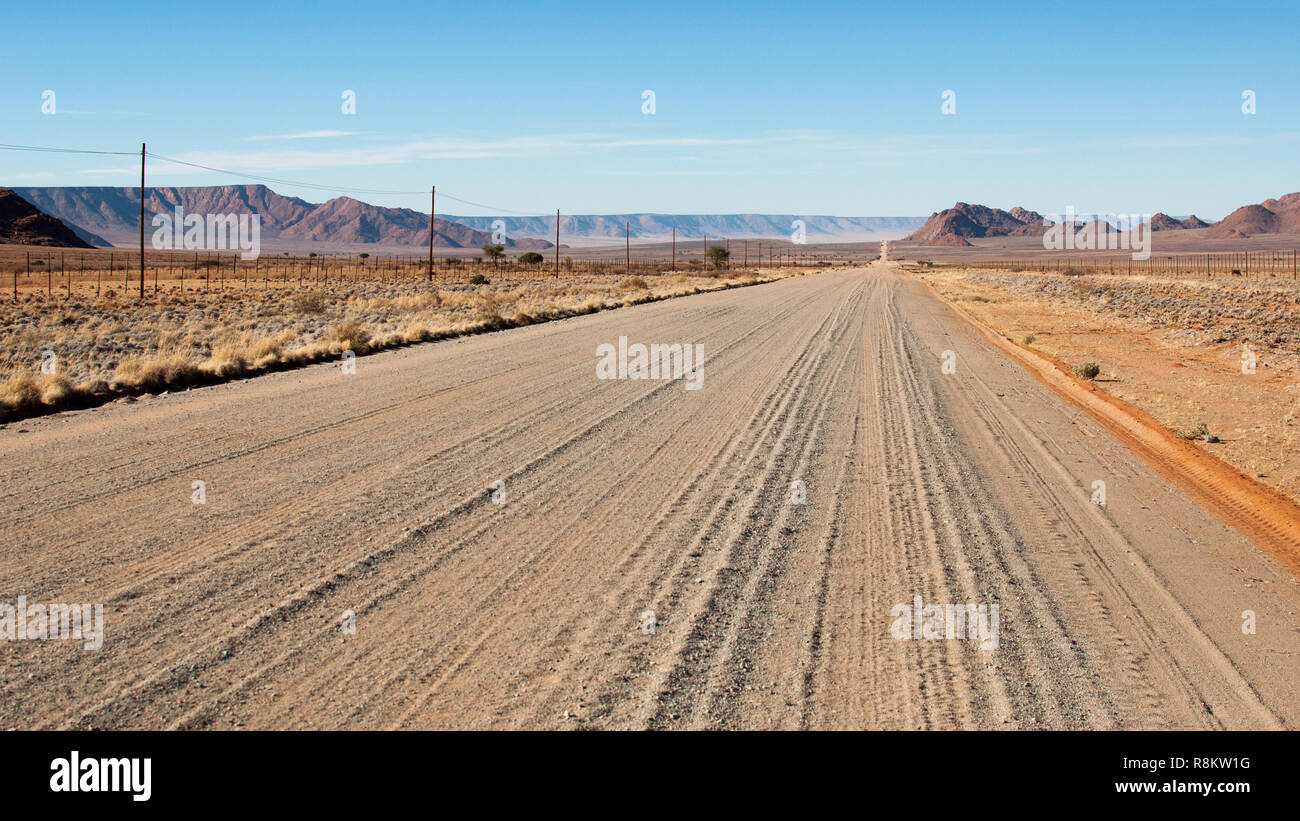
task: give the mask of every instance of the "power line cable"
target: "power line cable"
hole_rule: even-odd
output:
[[[320,191],[347,194],[398,195],[422,195],[428,192],[361,188],[346,188],[302,181],[250,174],[182,160],[147,151],[147,157],[213,172],[269,183],[292,186]],[[45,153],[122,156],[135,156],[135,152],[124,152],[8,144],[0,144],[0,150],[27,151]],[[544,216],[550,213],[539,211],[521,211],[513,209],[499,208],[440,192],[439,196],[463,204],[490,211],[521,216]]]

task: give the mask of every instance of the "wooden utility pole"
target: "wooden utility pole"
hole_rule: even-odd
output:
[[[676,269],[675,258],[675,225],[672,229],[672,269],[675,270]]]
[[[431,282],[433,275],[433,258],[435,219],[436,191],[436,186],[431,186],[431,203],[430,226],[429,249],[427,276],[428,281]]]
[[[560,211],[557,207],[556,218],[556,230],[555,253],[555,276],[559,277],[560,267],[559,251],[560,247]]]
[[[630,275],[630,222],[625,222],[625,272]]]
[[[140,295],[140,301],[144,301],[145,295],[145,173],[146,144],[142,142],[141,155],[141,175],[140,198],[139,227],[140,261],[139,275]]]

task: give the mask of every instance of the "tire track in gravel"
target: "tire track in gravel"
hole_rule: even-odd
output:
[[[481,508],[487,501],[481,490],[487,481],[477,484],[481,492],[472,492],[453,507],[436,513],[433,520],[416,529],[409,538],[404,537],[396,545],[382,547],[353,560],[342,569],[336,569],[306,588],[296,590],[233,631],[208,641],[202,649],[177,663],[189,669],[199,667],[210,668],[232,655],[237,646],[247,646],[250,632],[265,630],[288,615],[300,609],[324,591],[333,591],[342,582],[390,561],[395,556],[404,556],[422,544],[420,537],[427,531],[454,521],[464,512]],[[594,422],[580,415],[584,428],[558,444],[542,440],[543,452],[539,455],[514,456],[508,460],[513,470],[508,474],[498,473],[494,476],[512,481],[581,441],[609,420],[644,402],[646,398],[667,389],[670,385],[662,383],[624,399],[625,404]],[[162,669],[150,679],[133,683],[128,693],[148,687],[152,698],[157,698],[161,692],[189,683],[189,677],[176,675],[170,667]],[[204,689],[220,688],[218,698],[227,698],[232,689],[245,689],[254,683],[255,678],[241,675],[233,685],[228,680],[237,675],[232,669],[210,674],[207,679],[225,679],[226,683],[204,683]],[[369,606],[381,599],[392,598],[398,588],[390,588],[379,594],[355,593],[353,601],[359,599]],[[191,711],[177,720],[181,726],[188,726],[213,711]],[[738,340],[723,346],[722,352],[760,330],[745,326]],[[106,709],[129,709],[128,705],[114,705],[111,700],[94,711],[99,715]],[[409,586],[416,576],[406,576],[400,584]],[[422,572],[432,571],[437,565],[426,562]],[[285,642],[290,639],[282,631],[276,640]],[[326,498],[326,508],[332,507],[338,500]],[[372,586],[378,580],[367,580]],[[220,665],[229,668],[236,665]]]

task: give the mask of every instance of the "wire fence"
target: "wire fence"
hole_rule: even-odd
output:
[[[1297,250],[1266,250],[1183,254],[1152,256],[1145,260],[1135,260],[1128,256],[1086,256],[1082,255],[984,260],[945,260],[938,262],[917,259],[914,264],[924,267],[956,267],[981,270],[1016,272],[1039,272],[1066,275],[1105,275],[1195,277],[1235,276],[1240,277],[1297,279],[1300,268]]]
[[[530,263],[513,257],[449,255],[435,257],[431,269],[428,258],[409,255],[333,254],[264,254],[245,260],[239,252],[209,252],[145,251],[145,296],[174,293],[269,289],[324,289],[360,283],[424,283],[434,285],[475,284],[478,279],[507,276],[512,282],[582,276],[723,276],[781,268],[813,268],[854,262],[848,257],[810,252],[768,251],[714,262],[699,249],[667,256],[640,254],[616,258],[606,254],[567,253],[560,257],[558,268],[552,255]],[[90,251],[53,249],[10,253],[8,261],[0,261],[0,271],[9,270],[0,283],[0,294],[14,301],[30,298],[92,298],[140,297],[140,253],[123,249]]]

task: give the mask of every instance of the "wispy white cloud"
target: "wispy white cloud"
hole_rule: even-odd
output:
[[[1197,134],[1153,135],[1134,137],[1121,142],[1124,147],[1136,149],[1159,149],[1204,148],[1253,145],[1262,143],[1291,141],[1300,137],[1300,132],[1279,132],[1265,135]]]
[[[369,132],[362,132],[335,130],[317,130],[303,132],[275,135],[260,135],[245,137],[245,141],[255,142],[260,141],[287,140],[331,138],[360,135]]]
[[[330,167],[396,165],[429,160],[459,160],[543,157],[564,154],[607,152],[630,149],[728,147],[763,144],[762,138],[716,138],[694,137],[623,138],[602,134],[572,134],[532,135],[493,139],[450,138],[358,147],[240,151],[196,151],[175,155],[175,159],[207,166],[257,172],[281,172]]]
[[[1048,153],[1056,149],[1049,146],[1019,144],[1007,135],[985,134],[945,135],[919,134],[864,138],[839,132],[807,130],[795,130],[774,138],[826,153],[841,153],[861,159],[898,159],[928,157],[1018,156]]]
[[[586,155],[660,149],[740,149],[784,151],[801,148],[826,153],[840,152],[864,159],[940,156],[1010,156],[1047,152],[1050,148],[1010,144],[1002,137],[961,137],[926,135],[865,139],[832,132],[797,131],[744,137],[667,136],[659,137],[629,137],[598,133],[525,135],[503,138],[444,138],[352,147],[242,151],[196,151],[175,155],[177,159],[202,165],[252,172],[289,172],[319,168],[397,165],[432,160],[467,160],[513,158],[539,158],[563,155]],[[297,139],[318,136],[341,136],[351,133],[331,131],[245,138],[249,140]],[[182,170],[179,166],[163,167],[167,172]]]
[[[42,171],[44,172],[21,172],[5,176],[8,182],[43,180],[54,179],[56,175],[52,172]]]
[[[1256,142],[1255,138],[1235,135],[1156,135],[1129,139],[1124,143],[1125,147],[1136,149],[1165,149],[1237,146],[1247,145]]]
[[[462,160],[540,158],[567,156],[614,156],[652,152],[659,158],[670,158],[674,167],[638,170],[661,176],[742,173],[743,167],[696,169],[681,166],[713,161],[722,150],[729,159],[744,156],[756,167],[772,159],[797,153],[834,163],[915,158],[1009,156],[1045,153],[1055,148],[1020,144],[1003,135],[907,135],[883,137],[862,137],[833,131],[789,130],[739,137],[689,136],[632,136],[582,132],[516,136],[503,138],[448,137],[392,143],[318,148],[294,147],[253,149],[244,151],[192,151],[171,156],[183,162],[254,174],[289,174],[317,169],[404,165],[433,160]],[[351,136],[370,133],[326,130],[250,137],[245,141],[273,141]],[[211,173],[203,169],[153,158],[149,166],[150,174],[197,176]],[[82,170],[79,174],[135,177],[140,171],[136,168],[94,168]]]

